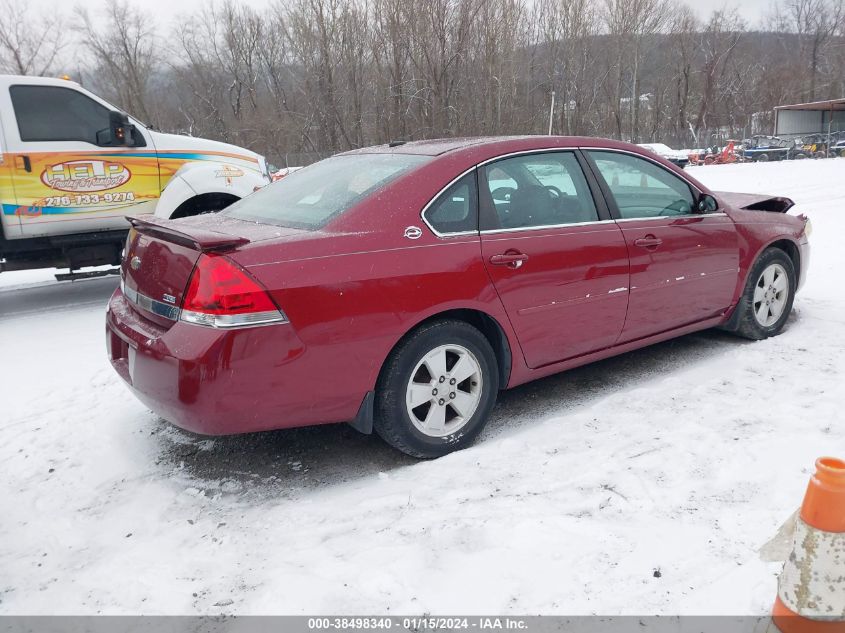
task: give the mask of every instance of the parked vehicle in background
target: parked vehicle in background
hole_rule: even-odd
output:
[[[665,159],[683,169],[690,163],[689,154],[678,150],[675,150],[664,144],[660,143],[647,143],[638,145]]]
[[[812,134],[806,136],[794,139],[793,159],[816,158],[825,158],[828,154],[828,134]]]
[[[121,285],[112,296],[106,317],[108,356],[113,367],[142,402],[169,421],[197,433],[226,434],[348,421],[364,433],[374,430],[397,449],[418,457],[436,457],[467,445],[480,433],[501,389],[697,330],[720,327],[755,340],[778,334],[788,319],[795,294],[806,276],[809,252],[807,219],[786,214],[793,202],[779,197],[712,192],[675,166],[641,147],[603,139],[540,136],[410,142],[360,149],[317,162],[261,190],[216,215],[173,220],[134,218],[121,270]]]
[[[830,144],[828,151],[829,156],[836,157],[845,157],[845,131],[832,134]]]
[[[291,167],[280,168],[270,167],[270,177],[272,182],[275,182],[296,171],[303,168],[300,166],[295,166]]]
[[[735,149],[736,141],[730,139],[727,145],[721,149],[717,147],[708,148],[702,151],[691,153],[689,155],[690,164],[697,165],[728,164],[738,162],[742,162],[743,158]]]
[[[248,150],[220,142],[154,131],[72,81],[48,78],[0,75],[0,271],[52,267],[76,269],[87,266],[118,264],[128,228],[126,214],[154,213],[159,218],[184,217],[222,209],[268,183],[270,178],[264,158]]]
[[[741,155],[746,160],[756,162],[764,162],[778,160],[785,160],[793,157],[794,147],[794,142],[776,137],[759,135],[743,141]]]

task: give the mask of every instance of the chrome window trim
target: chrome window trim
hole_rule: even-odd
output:
[[[489,231],[468,231],[449,233],[441,233],[432,227],[424,215],[428,210],[441,195],[459,180],[471,172],[489,163],[508,158],[521,155],[540,153],[546,153],[554,151],[567,152],[575,152],[580,148],[574,147],[551,147],[516,151],[490,158],[476,164],[461,173],[435,194],[424,207],[420,214],[422,220],[431,231],[439,238],[445,238],[457,236],[478,235],[481,233],[486,233]],[[572,224],[568,224],[563,226],[572,226]]]
[[[425,214],[438,198],[456,182],[474,170],[497,161],[517,156],[541,153],[557,152],[600,151],[625,154],[644,159],[683,181],[695,192],[699,195],[704,193],[685,177],[667,168],[663,164],[644,154],[629,150],[605,147],[587,146],[547,147],[516,151],[490,158],[478,163],[461,173],[435,194],[424,207],[420,214],[422,220],[433,234],[441,239],[460,236],[490,234],[519,231],[542,230],[572,226],[585,226],[595,224],[604,224],[613,222],[644,221],[677,217],[709,217],[728,216],[724,212],[700,214],[696,213],[686,214],[682,216],[658,216],[651,218],[623,218],[607,220],[598,220],[589,222],[504,229],[492,229],[480,231],[466,231],[450,233],[440,233],[426,219]]]
[[[155,300],[133,289],[126,286],[122,278],[120,284],[121,291],[128,301],[151,313],[173,321],[177,321],[179,317],[180,307]]]
[[[703,192],[685,177],[667,168],[666,166],[649,156],[632,151],[623,149],[595,147],[589,146],[583,146],[578,148],[585,151],[599,151],[611,153],[618,153],[625,154],[646,160],[686,183],[691,189],[701,195]]]
[[[588,152],[596,151],[625,154],[646,160],[661,169],[683,181],[695,193],[700,196],[705,193],[686,178],[685,175],[678,174],[671,170],[661,163],[646,155],[636,152],[622,149],[593,147],[585,146],[578,148]],[[699,213],[693,212],[677,216],[655,216],[664,219],[668,217],[707,216],[711,217],[718,216],[728,216],[723,212]],[[648,220],[653,218],[618,218],[619,222]]]
[[[609,224],[615,223],[614,219],[608,220],[600,220],[585,222],[569,223],[550,225],[542,225],[525,227],[521,227],[498,229],[491,229],[480,231],[482,235],[505,233],[555,229],[570,227],[576,227],[596,225]]]
[[[546,148],[516,151],[491,158],[477,164],[477,168],[500,160],[517,156],[539,153],[558,152],[569,152],[573,153],[581,148],[575,147],[556,147],[552,148]]]
[[[652,221],[659,220],[664,221],[670,219],[696,217],[706,218],[709,217],[727,217],[727,214],[723,212],[715,212],[713,213],[688,213],[676,215],[651,216],[647,217],[629,218],[621,218],[614,221],[618,223]]]
[[[420,212],[420,216],[422,220],[432,233],[434,233],[437,237],[441,238],[471,235],[477,235],[479,231],[464,231],[448,233],[442,233],[436,230],[428,220],[425,215],[429,209],[447,190],[464,177],[477,168],[477,166],[473,166],[466,170],[453,179],[433,196]]]

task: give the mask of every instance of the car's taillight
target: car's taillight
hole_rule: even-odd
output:
[[[286,316],[276,305],[265,288],[242,268],[224,256],[203,254],[197,261],[187,288],[180,315],[180,320],[194,324],[220,328],[228,328],[288,322]]]

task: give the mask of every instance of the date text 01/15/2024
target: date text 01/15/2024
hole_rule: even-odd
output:
[[[372,630],[388,630],[393,629],[409,631],[445,631],[468,630],[526,630],[527,624],[524,619],[509,617],[477,617],[473,618],[459,617],[391,617],[320,617],[308,619],[308,630],[334,630],[349,631]]]

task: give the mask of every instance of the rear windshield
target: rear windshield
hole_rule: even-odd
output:
[[[224,213],[236,218],[293,228],[308,229],[318,229],[391,181],[418,166],[432,159],[427,156],[392,154],[359,154],[333,157],[296,171],[277,182],[263,188],[227,208]]]

